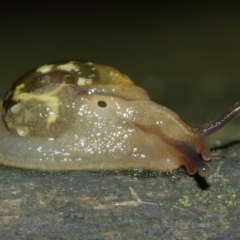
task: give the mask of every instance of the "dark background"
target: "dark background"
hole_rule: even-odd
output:
[[[23,1],[19,2],[9,2],[1,6],[0,13],[1,44],[0,49],[1,62],[0,67],[1,76],[0,80],[1,86],[0,93],[2,97],[13,81],[32,68],[49,62],[69,59],[86,60],[107,64],[115,67],[126,73],[139,85],[147,89],[152,99],[178,112],[185,120],[194,124],[200,124],[215,117],[239,100],[240,72],[239,66],[240,60],[240,7],[237,1],[161,1],[157,2],[145,1],[140,2],[110,1]]]

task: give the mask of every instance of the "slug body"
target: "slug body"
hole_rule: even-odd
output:
[[[128,77],[115,69],[107,66],[86,62],[72,61],[46,65],[37,68],[18,80],[13,86],[4,99],[2,118],[0,125],[0,163],[11,166],[24,168],[48,170],[115,170],[139,168],[152,170],[171,171],[184,165],[189,175],[197,172],[204,177],[209,174],[209,169],[205,161],[211,160],[211,152],[203,143],[204,138],[217,130],[240,112],[240,105],[236,105],[220,118],[199,128],[192,127],[183,122],[178,115],[165,107],[152,102],[145,91],[141,88],[136,86]]]

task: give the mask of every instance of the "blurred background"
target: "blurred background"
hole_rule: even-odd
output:
[[[172,109],[180,115],[185,121],[194,125],[200,125],[216,118],[236,102],[240,100],[240,5],[237,1],[198,1],[160,1],[156,2],[142,1],[137,3],[128,1],[62,1],[49,1],[51,2],[31,1],[8,2],[1,6],[0,13],[0,27],[1,31],[0,48],[1,63],[0,68],[1,75],[0,80],[0,96],[3,97],[7,90],[15,80],[28,71],[40,65],[50,62],[62,60],[86,60],[110,65],[122,71],[131,77],[136,84],[146,89],[153,100]],[[214,144],[220,144],[219,139],[233,140],[240,138],[240,121],[236,120],[215,137]],[[238,126],[239,131],[234,127]]]

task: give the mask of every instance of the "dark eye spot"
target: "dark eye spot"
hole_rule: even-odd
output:
[[[107,104],[105,101],[98,101],[98,106],[104,108],[108,105]]]

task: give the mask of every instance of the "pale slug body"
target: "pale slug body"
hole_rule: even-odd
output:
[[[189,175],[197,172],[204,177],[209,174],[209,169],[205,161],[211,160],[211,151],[202,143],[205,137],[219,129],[240,112],[239,104],[234,105],[229,111],[217,120],[198,128],[191,127],[182,121],[177,114],[166,108],[151,101],[145,91],[137,86],[125,75],[113,68],[95,63],[71,61],[46,65],[37,68],[18,80],[6,96],[4,102],[2,120],[0,124],[0,163],[11,166],[34,169],[51,170],[113,170],[139,168],[152,170],[169,171],[184,165]]]

